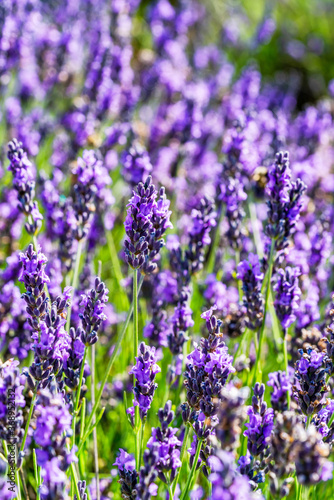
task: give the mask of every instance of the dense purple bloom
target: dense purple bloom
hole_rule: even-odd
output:
[[[242,280],[244,296],[243,299],[244,304],[247,309],[247,317],[246,324],[248,328],[255,330],[259,328],[263,322],[264,306],[264,301],[261,290],[263,279],[263,273],[261,272],[259,259],[256,254],[250,253],[247,261],[243,261],[238,264],[237,273],[237,278]]]
[[[132,455],[129,454],[122,449],[120,449],[120,455],[116,458],[116,462],[112,465],[116,465],[118,467],[119,477],[120,477],[118,481],[121,485],[121,490],[122,498],[129,500],[135,500],[136,496],[136,491],[138,475],[135,469],[135,460]]]
[[[255,383],[254,394],[252,397],[252,405],[248,407],[249,423],[246,424],[247,430],[243,433],[248,439],[247,447],[251,455],[256,457],[257,456],[264,452],[268,445],[270,437],[274,424],[273,420],[274,418],[274,413],[272,409],[267,407],[267,405],[264,401],[264,396],[265,388],[264,384]]]
[[[328,359],[325,353],[318,352],[310,348],[306,353],[300,350],[301,357],[299,361],[297,361],[295,369],[295,377],[297,381],[296,385],[293,386],[293,395],[297,400],[300,408],[303,413],[308,416],[319,412],[323,407],[325,400],[325,396],[329,389],[329,388],[326,384],[326,374],[330,371],[330,367],[328,365]]]
[[[106,318],[104,311],[106,302],[108,302],[108,295],[109,291],[101,280],[96,276],[94,286],[87,294],[82,294],[80,298],[80,315],[83,330],[81,334],[81,340],[86,346],[95,344],[98,341],[97,332],[101,324]]]
[[[163,236],[167,228],[172,227],[169,219],[171,214],[169,207],[170,202],[166,198],[164,188],[161,188],[158,200],[156,200],[157,194],[155,187],[152,183],[150,175],[144,183],[140,182],[128,204],[127,216],[124,224],[127,236],[125,243],[125,249],[126,259],[129,265],[135,269],[143,269],[144,274],[151,274],[157,267],[156,261],[160,250],[164,243]]]
[[[160,426],[152,429],[152,435],[147,444],[148,449],[156,447],[159,457],[156,467],[158,471],[159,478],[166,483],[167,481],[165,473],[171,472],[170,477],[170,481],[174,480],[178,468],[181,467],[180,454],[180,448],[182,444],[176,436],[178,430],[177,428],[169,427],[174,418],[174,413],[171,409],[172,404],[169,400],[163,409],[159,410],[158,415]],[[158,447],[154,444],[157,443]]]
[[[36,234],[39,230],[41,228],[43,217],[39,211],[37,203],[34,199],[35,193],[34,168],[32,164],[27,157],[26,153],[22,147],[22,143],[21,143],[15,139],[8,144],[8,158],[10,162],[9,170],[14,174],[13,185],[18,193],[18,209],[28,217],[25,227],[29,234]]]
[[[266,228],[266,232],[269,237],[275,240],[275,245],[277,250],[285,249],[288,244],[289,239],[295,231],[297,223],[299,219],[302,206],[301,198],[306,188],[305,184],[299,179],[295,182],[291,182],[291,170],[289,164],[289,156],[288,152],[279,152],[276,156],[276,161],[269,171],[269,182],[267,188],[267,193],[269,198],[268,205],[268,223]]]
[[[199,346],[195,343],[195,349],[187,358],[185,377],[185,383],[187,390],[187,399],[189,406],[197,410],[201,410],[207,416],[212,416],[216,414],[216,406],[214,402],[214,398],[219,398],[222,389],[225,384],[230,373],[235,371],[232,365],[233,358],[228,354],[228,350],[219,333],[221,322],[215,317],[211,309],[202,314],[202,318],[206,319],[206,323],[209,333],[208,338],[202,338]]]
[[[281,323],[284,330],[288,328],[296,320],[296,316],[295,312],[298,308],[301,291],[299,287],[298,277],[300,276],[300,272],[299,268],[292,268],[288,267],[285,269],[279,269],[277,273],[278,275],[277,281],[274,286],[274,290],[276,293],[274,304],[277,316]]]
[[[134,402],[135,406],[139,406],[139,413],[142,420],[146,420],[147,413],[151,405],[157,385],[154,381],[156,374],[160,372],[161,370],[157,364],[156,352],[154,347],[148,347],[142,342],[139,347],[138,351],[138,355],[136,358],[136,365],[131,369],[129,373],[134,375],[136,380],[133,392],[135,397]],[[127,413],[132,413],[130,408]]]

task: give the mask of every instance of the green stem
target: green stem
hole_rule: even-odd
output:
[[[180,455],[181,467],[180,467],[178,472],[177,475],[174,480],[173,491],[173,496],[175,493],[178,481],[181,471],[182,468],[184,455],[187,447],[187,444],[190,431],[190,425],[188,424],[187,423],[186,427],[182,445]]]
[[[76,418],[77,416],[80,399],[80,395],[82,386],[83,376],[85,363],[87,355],[87,347],[85,346],[83,359],[82,362],[80,373],[79,383],[76,394],[76,397],[73,410],[72,429],[72,444],[74,447],[75,443],[75,436]]]
[[[37,384],[36,384],[33,395],[27,420],[24,434],[20,449],[20,452],[23,452],[24,450],[25,445],[27,437],[31,419],[32,417],[36,401],[37,393]]]
[[[39,492],[40,482],[39,473],[38,469],[37,460],[35,448],[33,450],[33,460],[34,472],[36,484],[36,500],[40,500],[40,490]]]
[[[122,279],[123,281],[123,276],[118,256],[115,244],[113,237],[112,232],[108,231],[105,228],[105,233],[108,247],[112,264],[112,268],[114,271],[116,282],[120,292],[121,303],[123,308],[129,308],[129,300],[127,295],[124,290],[124,289],[121,285]]]
[[[134,365],[136,362],[136,358],[138,355],[138,289],[137,291],[138,285],[137,276],[138,272],[136,268],[133,271],[133,339],[134,361]],[[137,404],[135,407],[135,425],[134,429],[135,437],[135,451],[136,467],[138,471],[140,467],[140,441],[139,428],[140,424],[139,407]],[[136,384],[136,378],[134,374],[133,379],[133,388]]]
[[[209,250],[208,261],[207,270],[208,274],[213,273],[214,271],[216,255],[216,251],[219,245],[220,233],[220,226],[221,222],[223,219],[225,211],[223,207],[221,206],[219,211],[219,215],[215,229],[213,243]]]
[[[77,455],[79,455],[87,438],[90,433],[90,429],[94,416],[98,409],[103,392],[112,368],[113,364],[115,360],[124,337],[129,323],[133,312],[133,302],[132,302],[122,329],[121,333],[119,334],[115,348],[109,360],[108,365],[101,382],[100,388],[96,397],[96,401],[88,420],[86,427],[85,433],[80,443]],[[144,279],[142,275],[138,287],[138,293],[139,293]]]
[[[197,447],[195,456],[192,468],[190,474],[189,474],[185,489],[182,495],[181,500],[185,500],[187,497],[190,486],[191,485],[194,474],[195,474],[198,461],[203,439],[199,439],[197,445]]]
[[[286,374],[287,378],[289,378],[288,367],[288,359],[287,340],[287,328],[283,329],[283,341],[284,361],[284,367]],[[288,389],[287,394],[287,398],[288,410],[290,409],[290,405],[291,399],[290,392]]]
[[[268,271],[266,291],[265,300],[263,320],[260,331],[258,348],[256,354],[256,360],[254,370],[253,385],[257,381],[262,382],[262,374],[261,365],[260,361],[265,328],[267,311],[268,311],[268,307],[270,294],[271,281],[273,266],[273,260],[275,245],[274,239],[271,243],[270,253],[268,267]]]
[[[78,241],[78,246],[76,255],[75,266],[73,276],[72,285],[71,283],[72,289],[72,301],[74,296],[76,287],[78,282],[79,273],[79,269],[81,256],[83,244],[83,240]],[[71,314],[72,304],[70,304],[67,314],[66,328],[67,332],[69,332],[70,326]]]
[[[169,495],[169,500],[173,500],[174,499],[173,490],[172,492],[170,481],[167,482],[167,487]]]
[[[97,433],[96,428],[94,428],[93,433],[94,460],[95,475],[96,481],[96,500],[100,500],[99,472],[98,456],[98,452]],[[95,343],[91,350],[91,402],[93,406],[95,403]],[[92,423],[95,424],[95,416]]]
[[[239,295],[239,302],[242,302],[243,296],[242,281],[236,277],[238,289]],[[236,275],[237,273],[237,268],[240,262],[240,251],[238,250],[235,251],[235,255]]]

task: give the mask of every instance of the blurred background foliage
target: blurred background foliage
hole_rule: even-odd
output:
[[[206,8],[208,15],[201,26],[202,30],[193,34],[194,37],[202,39],[203,44],[217,44],[217,39],[225,52],[228,59],[235,67],[237,76],[245,65],[257,65],[264,79],[275,80],[297,89],[297,107],[301,109],[306,102],[313,102],[328,93],[328,86],[334,78],[334,35],[334,0],[328,0],[207,0],[203,0],[199,3]],[[154,2],[150,0],[142,0],[134,27],[134,42],[136,50],[151,49],[151,37],[146,21],[147,11]],[[170,2],[176,4],[181,2]]]

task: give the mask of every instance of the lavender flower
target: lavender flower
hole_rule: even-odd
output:
[[[12,450],[16,451],[14,446],[20,442],[24,434],[23,427],[24,420],[21,408],[25,407],[25,400],[22,393],[25,385],[25,377],[21,375],[18,366],[20,362],[11,359],[4,363],[0,362],[0,438],[7,442],[9,450],[9,456],[12,456]]]
[[[134,269],[143,269],[144,274],[150,274],[156,269],[157,265],[155,261],[160,250],[164,243],[163,242],[162,236],[168,227],[172,227],[169,218],[171,213],[168,209],[169,203],[162,188],[160,192],[160,198],[156,201],[157,194],[150,175],[144,183],[140,182],[128,205],[127,217],[124,224],[127,236],[125,243],[125,249],[126,259],[129,265]]]
[[[274,411],[282,412],[288,409],[288,405],[287,394],[291,391],[292,387],[291,378],[286,373],[281,371],[269,373],[269,380],[266,384],[274,389],[271,394],[271,405]]]
[[[291,182],[291,172],[289,164],[289,156],[288,152],[279,152],[276,156],[276,161],[269,171],[269,182],[267,188],[267,193],[269,197],[268,206],[268,224],[266,228],[266,232],[268,236],[276,241],[275,245],[277,250],[281,250],[287,247],[289,239],[295,231],[296,225],[299,219],[302,206],[301,198],[306,188],[305,184],[299,179],[295,182]]]
[[[242,231],[241,224],[245,214],[241,203],[247,199],[247,195],[243,190],[243,186],[240,180],[237,178],[228,177],[228,178],[225,184],[221,184],[221,193],[220,197],[226,205],[226,216],[228,221],[229,227],[227,235],[230,245],[235,249],[240,250],[242,242]]]
[[[247,397],[247,389],[238,389],[232,385],[228,385],[222,389],[220,396],[220,402],[217,414],[218,420],[218,425],[215,427],[216,435],[221,444],[222,449],[228,452],[235,452],[239,445],[239,437],[241,433],[241,427],[247,416],[245,405],[245,401]]]
[[[189,232],[189,246],[185,253],[185,258],[187,262],[190,275],[197,272],[203,268],[205,247],[211,243],[210,232],[212,227],[216,226],[216,222],[217,214],[215,210],[214,201],[207,197],[205,197],[200,200],[199,207],[193,210],[191,215],[193,224],[191,229]]]
[[[123,167],[123,172],[125,180],[134,188],[138,183],[145,181],[152,171],[152,167],[149,156],[147,152],[141,144],[138,141],[133,143],[129,149],[123,152],[121,160]]]
[[[228,350],[220,335],[219,330],[221,323],[213,314],[213,308],[203,313],[201,317],[206,320],[206,325],[209,332],[208,338],[202,338],[199,346],[195,343],[195,350],[187,357],[186,372],[184,373],[188,404],[197,411],[201,410],[206,416],[213,416],[216,412],[216,406],[214,402],[214,398],[219,398],[223,387],[225,384],[230,373],[234,372],[232,365],[233,358],[228,354]]]
[[[85,491],[86,489],[86,481],[82,480],[84,481],[78,481],[78,488],[80,496],[78,499],[76,494],[74,497],[74,500],[86,500],[88,499],[87,494]]]
[[[39,447],[36,451],[37,461],[38,465],[42,467],[42,473],[43,483],[41,487],[42,496],[45,495],[56,500],[61,500],[64,496],[64,489],[66,482],[66,471],[72,462],[77,460],[74,454],[74,450],[68,451],[66,444],[67,438],[71,433],[71,424],[72,418],[67,407],[64,403],[60,395],[54,395],[45,390],[40,393],[36,410],[36,427],[33,436],[35,443]]]
[[[74,187],[74,200],[73,207],[77,223],[74,232],[74,236],[78,241],[84,238],[88,233],[90,226],[92,216],[96,209],[96,204],[95,199],[99,190],[102,190],[110,181],[108,172],[103,165],[101,160],[99,160],[93,150],[83,150],[82,158],[78,158],[76,166],[73,171],[76,176],[77,181]]]
[[[263,273],[261,272],[259,259],[256,254],[250,253],[249,256],[248,261],[243,261],[239,263],[237,270],[237,278],[242,280],[244,296],[243,301],[247,311],[246,326],[253,330],[257,330],[261,325],[263,321],[264,307],[264,301],[261,290],[263,279]]]
[[[309,486],[317,483],[320,481],[326,481],[332,479],[333,467],[333,463],[327,460],[330,452],[329,445],[323,442],[321,436],[313,425],[310,425],[306,430],[299,426],[297,428],[295,432],[298,443],[293,454],[293,460],[296,466],[296,473],[298,480],[301,484]]]
[[[152,320],[145,325],[143,333],[144,337],[148,338],[150,339],[150,343],[156,347],[167,346],[167,335],[169,331],[169,326],[167,322],[167,313],[163,306],[163,301],[159,299],[156,300],[155,297],[152,297],[153,301],[152,312]]]
[[[95,344],[98,341],[97,332],[101,324],[106,318],[104,313],[105,303],[108,302],[108,294],[109,292],[104,283],[96,276],[94,287],[90,290],[88,294],[82,294],[80,298],[80,307],[82,311],[79,315],[81,319],[83,330],[81,333],[81,341],[87,346]]]
[[[247,430],[243,433],[248,439],[247,447],[250,453],[254,458],[260,455],[266,450],[274,424],[273,420],[274,414],[273,410],[271,408],[267,408],[267,405],[264,401],[264,396],[265,388],[264,384],[255,383],[254,394],[252,397],[252,405],[248,407],[249,423],[246,424]]]
[[[326,355],[309,348],[306,354],[300,349],[301,359],[296,363],[295,376],[298,383],[293,386],[293,395],[297,400],[300,408],[303,413],[308,416],[319,412],[324,404],[324,398],[329,389],[329,388],[326,384],[326,375],[329,371],[328,362]]]
[[[216,454],[209,459],[210,466],[212,470],[209,479],[212,484],[212,500],[219,500],[224,497],[228,500],[236,500],[244,498],[248,500],[254,499],[258,496],[252,493],[248,480],[245,476],[240,475],[235,464],[233,454],[225,451],[219,450]]]
[[[280,498],[288,495],[292,478],[288,478],[295,470],[293,455],[296,445],[298,446],[298,440],[296,437],[297,429],[302,426],[299,415],[292,411],[284,411],[275,413],[275,424],[270,439],[270,460],[269,465],[270,491],[273,496],[279,495]]]
[[[301,294],[301,291],[299,287],[298,278],[300,276],[300,272],[299,268],[293,268],[288,267],[284,270],[280,268],[277,272],[278,276],[276,284],[274,286],[274,290],[276,293],[274,304],[277,316],[281,323],[284,330],[288,328],[296,320],[296,316],[295,312],[298,308],[299,299]]]
[[[158,472],[157,468],[159,461],[159,443],[153,443],[150,449],[146,449],[143,455],[143,460],[144,464],[141,468],[138,476],[137,493],[136,500],[150,500],[152,496],[156,496],[158,489],[157,485],[153,482],[158,478]]]
[[[129,454],[122,449],[120,449],[120,454],[113,465],[117,465],[120,478],[118,481],[121,485],[121,495],[123,499],[128,500],[136,500],[138,474],[135,468],[135,459]]]
[[[136,379],[136,383],[133,391],[135,397],[134,402],[135,406],[139,406],[139,413],[142,421],[146,420],[147,413],[151,405],[157,385],[154,381],[156,374],[162,371],[156,363],[156,355],[155,348],[146,346],[144,342],[139,345],[138,354],[136,358],[136,364],[129,373],[134,375]],[[130,408],[127,412],[131,415],[133,412],[134,408]]]
[[[158,445],[157,449],[159,456],[158,461],[156,466],[159,478],[165,483],[167,483],[166,473],[170,473],[169,481],[172,482],[176,476],[177,470],[182,465],[180,459],[180,448],[182,444],[176,436],[178,430],[177,428],[169,427],[174,418],[174,412],[171,410],[172,404],[169,400],[165,405],[164,409],[159,409],[158,416],[160,423],[160,427],[154,428],[152,430],[152,435],[147,444],[148,449],[156,448],[156,442]]]
[[[34,199],[35,193],[35,186],[33,166],[27,157],[27,155],[23,148],[21,142],[14,138],[8,145],[8,158],[10,162],[9,170],[12,172],[14,177],[13,184],[18,194],[18,209],[28,217],[25,227],[29,234],[36,234],[41,228],[43,217],[39,211],[37,203]]]

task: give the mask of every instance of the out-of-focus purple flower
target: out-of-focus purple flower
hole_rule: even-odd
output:
[[[24,421],[21,408],[25,407],[25,400],[22,393],[24,389],[25,381],[25,377],[21,375],[19,368],[19,362],[11,359],[4,363],[0,362],[0,438],[6,441],[9,445],[13,446],[21,442],[24,432],[23,427]],[[8,456],[11,457],[11,452]]]
[[[267,407],[267,405],[264,401],[264,396],[265,388],[264,384],[255,383],[254,394],[252,397],[252,405],[248,407],[249,423],[246,423],[247,430],[243,433],[248,439],[247,447],[250,453],[253,457],[260,455],[267,447],[269,442],[270,436],[274,426],[274,413],[272,409]]]
[[[147,178],[152,172],[152,165],[148,154],[144,147],[137,141],[133,143],[129,149],[123,152],[121,159],[123,167],[123,172],[125,180],[129,183],[131,187],[135,187],[139,182],[144,182]]]
[[[25,225],[26,230],[30,234],[36,234],[41,228],[43,217],[39,211],[37,203],[34,199],[35,193],[34,168],[32,164],[29,160],[25,151],[23,150],[22,145],[16,138],[8,144],[8,158],[10,162],[9,170],[13,173],[13,185],[18,194],[18,207],[20,211],[26,215],[28,219]]]
[[[278,371],[269,374],[269,380],[266,384],[274,389],[271,394],[271,404],[274,411],[282,412],[288,409],[288,405],[287,394],[291,392],[292,387],[291,376],[288,376],[286,372]]]
[[[247,261],[243,261],[238,264],[237,271],[237,278],[242,280],[244,296],[243,299],[244,304],[247,309],[247,317],[246,324],[248,328],[255,330],[259,328],[263,321],[264,305],[264,301],[261,290],[263,279],[263,273],[261,272],[259,259],[256,254],[250,253]]]
[[[242,202],[247,199],[247,194],[243,191],[243,186],[240,180],[236,178],[228,177],[228,178],[225,184],[220,184],[221,192],[220,199],[222,199],[226,206],[226,216],[228,221],[229,227],[227,234],[228,239],[233,248],[240,249],[242,241],[242,228],[241,226],[245,213],[242,207]]]
[[[267,187],[268,203],[268,223],[266,227],[266,233],[270,238],[275,240],[275,246],[277,250],[281,250],[287,247],[289,239],[296,230],[296,225],[300,217],[300,213],[302,206],[302,196],[306,188],[305,184],[299,179],[295,182],[291,182],[291,170],[289,164],[289,156],[288,152],[279,152],[276,156],[276,161],[269,171],[269,181]]]
[[[274,304],[277,316],[281,323],[284,330],[288,328],[296,320],[296,316],[295,312],[298,308],[301,291],[299,287],[298,277],[300,276],[300,272],[299,268],[294,268],[286,267],[286,269],[279,269],[277,273],[278,277],[276,284],[274,286],[274,290],[276,293]]]

